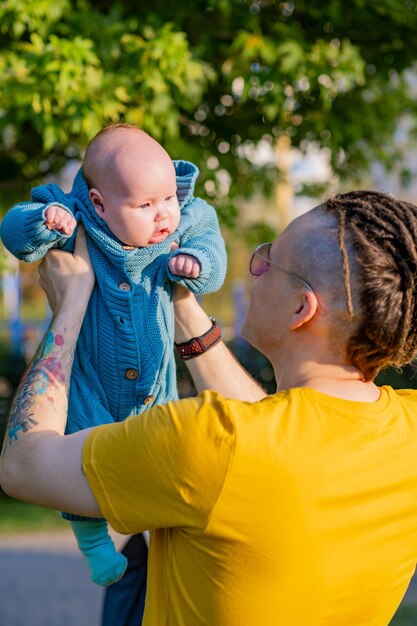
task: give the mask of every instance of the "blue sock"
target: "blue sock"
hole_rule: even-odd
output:
[[[85,520],[70,522],[79,547],[87,563],[93,582],[102,586],[107,586],[118,581],[123,575],[127,566],[127,559],[117,551],[111,538],[108,532],[107,522],[98,520],[98,521]]]

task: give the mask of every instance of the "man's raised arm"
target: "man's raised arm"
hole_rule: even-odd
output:
[[[255,402],[263,398],[267,395],[263,388],[258,384],[238,362],[224,343],[220,342],[198,357],[185,361],[198,392],[209,389],[219,392],[226,397],[251,402]],[[193,295],[182,287],[176,285],[174,299],[176,324],[175,333],[175,341],[179,343],[188,342],[191,338],[201,336],[209,330],[211,323],[207,315],[200,306]]]
[[[95,280],[87,251],[85,231],[80,227],[74,252],[50,251],[40,267],[41,285],[45,290],[54,315],[52,323],[32,362],[23,378],[13,401],[6,430],[4,444],[0,460],[0,481],[3,489],[13,497],[46,506],[79,514],[95,516],[100,514],[96,501],[82,472],[81,457],[82,446],[88,430],[64,437],[67,414],[69,383],[76,343]]]

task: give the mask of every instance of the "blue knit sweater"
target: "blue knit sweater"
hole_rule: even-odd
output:
[[[73,251],[75,233],[68,237],[45,227],[45,211],[52,204],[64,207],[83,223],[87,233],[88,247],[97,280],[88,307],[77,345],[70,387],[67,433],[99,424],[122,420],[130,415],[139,414],[154,403],[162,403],[177,398],[175,363],[173,350],[174,320],[172,301],[172,281],[179,282],[197,294],[215,291],[222,285],[226,270],[226,253],[215,210],[201,199],[192,197],[198,170],[194,164],[183,161],[174,161],[177,177],[177,193],[181,210],[181,219],[178,229],[163,242],[142,248],[125,247],[109,230],[106,224],[96,213],[89,199],[88,187],[81,170],[77,173],[71,193],[66,194],[55,184],[43,185],[32,190],[31,201],[14,206],[6,215],[0,227],[0,232],[4,245],[19,259],[35,261],[43,257],[51,247]],[[194,280],[170,274],[167,260],[179,253],[189,254],[197,258],[201,266],[200,276]],[[170,253],[171,242],[179,243],[180,249]]]

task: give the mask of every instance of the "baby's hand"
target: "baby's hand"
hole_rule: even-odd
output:
[[[45,215],[46,219],[45,222],[45,226],[49,229],[55,231],[59,231],[63,234],[67,235],[71,235],[76,227],[77,223],[74,217],[66,210],[58,206],[52,205],[46,210]]]
[[[186,277],[191,278],[197,278],[200,274],[200,269],[201,269],[199,261],[195,258],[189,255],[185,254],[179,254],[170,259],[168,263],[168,266],[172,274]]]

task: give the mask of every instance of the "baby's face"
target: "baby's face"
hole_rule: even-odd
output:
[[[97,212],[106,223],[111,232],[122,242],[127,245],[137,247],[144,247],[161,242],[176,230],[180,221],[180,210],[176,192],[176,179],[174,165],[169,161],[155,161],[139,171],[133,169],[123,173],[122,178],[115,175],[111,178],[111,184],[104,184],[100,190],[102,194],[102,210]]]

